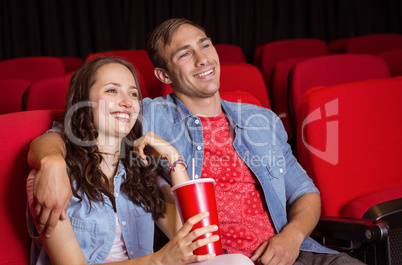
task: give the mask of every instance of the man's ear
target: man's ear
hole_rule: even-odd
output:
[[[159,69],[158,67],[154,69],[154,73],[157,78],[163,83],[167,84],[171,84],[173,82],[170,79],[169,75],[168,74],[164,69],[160,68]]]

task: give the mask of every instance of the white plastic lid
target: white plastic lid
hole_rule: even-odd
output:
[[[214,185],[216,185],[216,183],[214,179],[210,178],[204,178],[200,179],[190,180],[174,186],[173,188],[172,186],[172,192],[176,189],[184,186],[196,183],[213,182]]]

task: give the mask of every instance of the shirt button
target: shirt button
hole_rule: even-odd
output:
[[[195,175],[194,178],[197,179],[200,177],[197,175]]]
[[[121,224],[124,226],[126,225],[126,222],[124,221],[123,220]]]
[[[120,195],[117,193],[115,193],[115,197],[118,197]]]
[[[200,150],[203,148],[201,146],[196,146],[198,147],[195,149]]]
[[[195,121],[195,124],[199,124],[200,122],[197,118]]]
[[[130,253],[131,257],[133,255],[133,251],[130,251],[129,255]]]
[[[283,169],[281,167],[279,171],[281,173],[283,173]]]

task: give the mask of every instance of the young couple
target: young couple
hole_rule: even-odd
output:
[[[96,68],[95,63],[113,59],[100,58],[86,64],[73,75],[67,100],[67,111],[83,100],[96,103],[90,108],[77,109],[71,119],[65,121],[64,133],[48,133],[33,141],[28,159],[31,166],[38,169],[32,172],[27,182],[32,216],[31,224],[35,222],[40,239],[33,234],[35,246],[33,258],[45,263],[48,255],[54,264],[100,263],[129,258],[124,264],[188,264],[194,262],[217,264],[344,264],[363,264],[348,256],[323,247],[309,237],[320,217],[320,197],[317,189],[293,156],[287,141],[287,135],[278,117],[269,110],[252,105],[227,102],[220,99],[219,92],[220,63],[215,48],[202,27],[186,19],[170,19],[158,26],[149,37],[147,48],[159,80],[172,86],[174,93],[164,98],[139,100],[140,91],[135,75],[125,63],[120,61],[110,62]],[[141,167],[137,160],[148,164],[145,154],[166,159],[173,168],[171,177],[174,186],[189,179],[187,172],[194,172],[193,178],[213,177],[216,182],[216,196],[222,246],[231,254],[214,257],[207,255],[194,256],[191,252],[196,248],[218,239],[212,237],[194,241],[200,234],[208,233],[218,228],[211,226],[190,232],[192,225],[204,218],[207,213],[196,215],[181,226],[170,189],[157,172],[158,165]],[[159,251],[152,253],[153,220],[171,240]],[[78,145],[69,139],[70,134],[86,143],[91,142],[88,146]],[[143,109],[142,129],[138,118]],[[139,154],[136,158],[129,154],[133,149]],[[63,210],[68,203],[67,218]],[[69,121],[71,125],[71,132],[66,129]],[[175,163],[182,158],[184,163]]]

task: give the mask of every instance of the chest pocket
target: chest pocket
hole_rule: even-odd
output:
[[[286,172],[286,167],[284,166],[269,166],[269,165],[265,168],[267,168],[269,175],[271,179],[279,179],[283,177]]]
[[[146,212],[143,208],[139,207],[135,207],[133,210],[134,214],[136,227],[137,231],[138,244],[139,248],[148,252],[148,254],[153,252],[153,248],[154,226],[154,221],[152,220],[152,216],[151,214]]]

